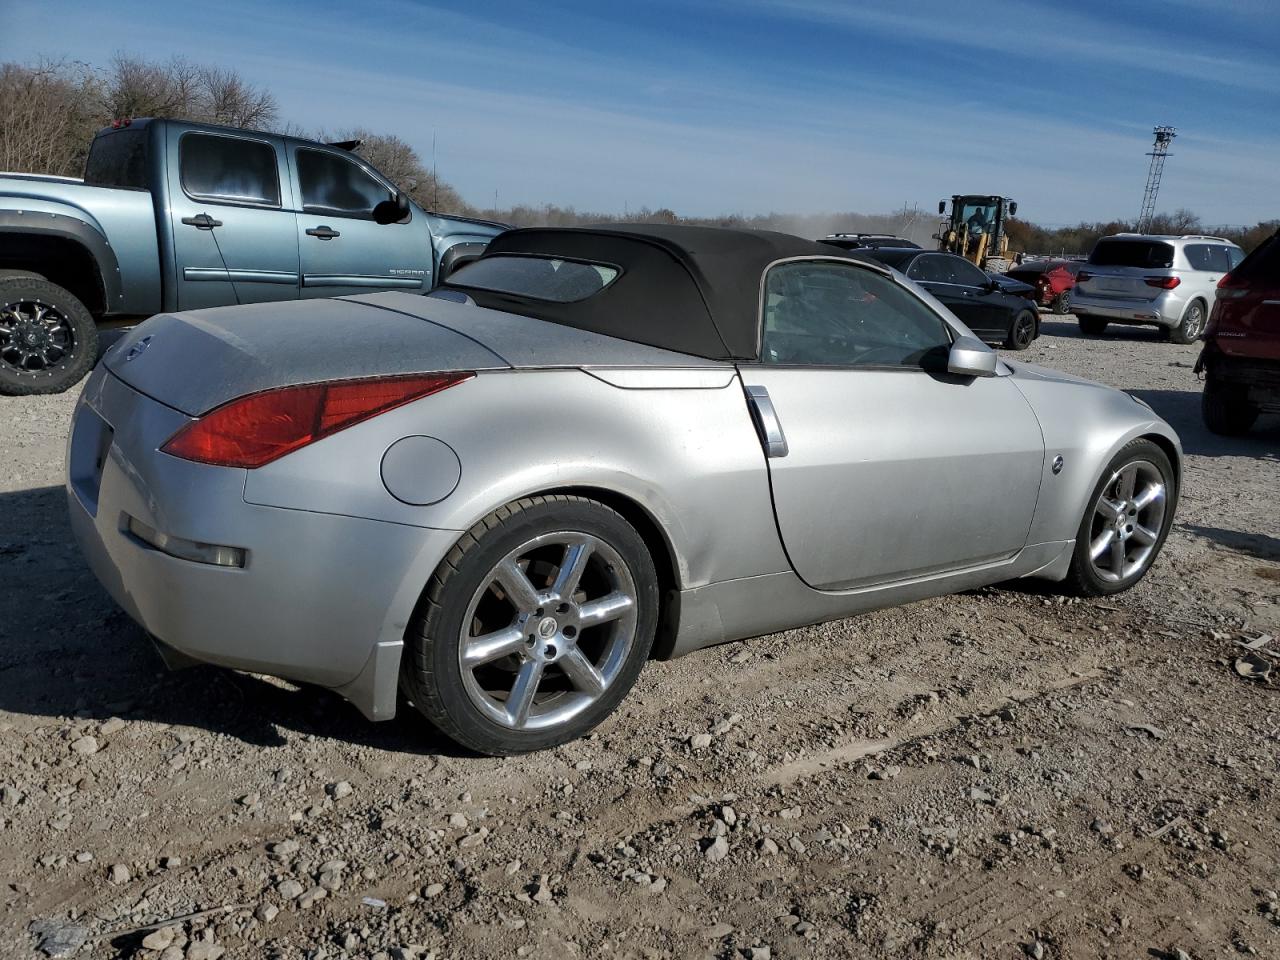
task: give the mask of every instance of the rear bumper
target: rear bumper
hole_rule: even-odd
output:
[[[1247,389],[1250,401],[1269,411],[1280,409],[1280,359],[1275,360],[1249,357],[1239,357],[1224,353],[1212,344],[1207,344],[1196,366],[1197,371],[1203,370],[1208,378],[1223,384],[1230,384]]]
[[[1104,318],[1110,321],[1131,324],[1154,325],[1171,328],[1177,326],[1181,321],[1187,302],[1174,291],[1167,292],[1152,300],[1102,297],[1081,292],[1078,287],[1072,293],[1071,302],[1073,313]]]
[[[163,645],[190,659],[332,687],[372,719],[388,719],[396,709],[396,683],[404,635],[421,590],[459,534],[360,518],[249,504],[244,501],[245,472],[190,463],[159,453],[158,448],[187,418],[135,392],[99,367],[88,380],[75,414],[67,460],[67,488],[72,530],[94,574],[120,606]],[[171,537],[243,550],[244,566],[221,566],[181,559],[146,543],[129,531],[129,517]]]

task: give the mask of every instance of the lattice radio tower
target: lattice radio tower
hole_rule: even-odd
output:
[[[1154,141],[1153,150],[1147,154],[1151,159],[1137,230],[1140,234],[1148,231],[1154,214],[1155,204],[1170,143],[1176,135],[1176,129],[1171,126],[1155,126],[1154,131]]]

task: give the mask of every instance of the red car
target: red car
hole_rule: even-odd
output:
[[[1007,272],[1007,276],[1035,287],[1035,294],[1030,296],[1040,305],[1051,308],[1058,315],[1070,313],[1070,292],[1076,282],[1076,275],[1083,264],[1078,261],[1055,259],[1049,260],[1026,261],[1015,266]]]
[[[1195,369],[1206,374],[1201,409],[1207,429],[1217,434],[1232,435],[1247,433],[1261,412],[1280,412],[1280,230],[1218,282],[1216,301],[1203,336],[1205,343]]]

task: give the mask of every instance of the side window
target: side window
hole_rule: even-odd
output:
[[[766,275],[762,359],[765,363],[786,365],[905,367],[920,369],[944,369],[951,339],[947,326],[933,310],[893,279],[867,268],[822,261],[795,261],[774,266]]]
[[[949,265],[954,279],[950,282],[968,286],[980,287],[988,283],[989,279],[984,272],[969,262],[957,257],[945,257]]]
[[[377,204],[394,198],[388,189],[352,160],[328,152],[299,148],[295,154],[304,211],[318,214],[367,219],[371,219],[373,209]]]
[[[180,140],[180,178],[184,191],[194,198],[228,202],[270,206],[278,206],[281,200],[276,155],[272,146],[264,141],[207,134],[187,133]]]
[[[1191,244],[1184,247],[1184,253],[1192,269],[1197,270],[1211,270],[1211,246],[1204,244]]]
[[[1245,256],[1243,250],[1237,247],[1228,247],[1227,252],[1230,270],[1234,270],[1242,262]]]
[[[1233,265],[1229,257],[1229,252],[1233,249],[1224,245],[1213,245],[1208,248],[1209,252],[1209,257],[1210,269],[1215,272],[1225,274],[1231,269]]]
[[[908,277],[918,282],[948,282],[939,269],[941,257],[932,255],[924,255],[914,259],[907,272]]]

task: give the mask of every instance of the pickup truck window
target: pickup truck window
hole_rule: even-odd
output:
[[[295,153],[304,212],[355,218],[371,219],[373,209],[377,204],[394,198],[389,190],[353,161],[327,152],[300,148]]]
[[[180,175],[183,188],[192,198],[257,205],[278,206],[281,200],[276,155],[271,145],[262,141],[197,133],[187,133],[182,136],[180,143]]]
[[[99,134],[92,142],[85,166],[84,182],[89,185],[115,188],[136,189],[147,189],[147,133],[141,129],[132,130],[126,129]]]

